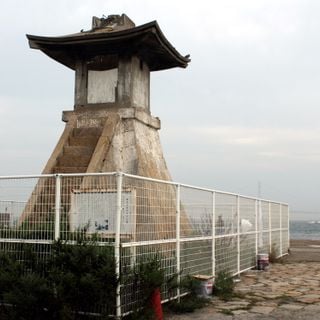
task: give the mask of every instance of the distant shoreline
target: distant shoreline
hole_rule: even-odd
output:
[[[320,240],[297,239],[292,239],[290,240],[290,244],[289,255],[285,256],[285,260],[292,263],[299,262],[320,262]]]
[[[320,224],[320,220],[314,219],[291,219],[288,221],[293,222],[302,222],[311,223],[311,225],[314,221],[315,224]]]
[[[320,223],[311,223],[311,220],[307,221],[290,221],[290,231],[289,229],[290,235],[290,239],[293,240],[312,240],[316,241],[320,240]]]
[[[306,247],[314,245],[320,245],[320,240],[301,239],[300,239],[290,239],[290,247]]]

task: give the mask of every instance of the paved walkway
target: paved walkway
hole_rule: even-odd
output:
[[[292,262],[294,263],[273,264],[268,271],[259,271],[251,270],[246,273],[241,275],[241,281],[237,284],[236,289],[237,297],[227,302],[219,300],[215,297],[211,299],[207,307],[190,314],[176,315],[169,315],[164,319],[173,320],[199,320],[214,319],[218,320],[233,319],[257,319],[261,320],[270,319],[298,319],[309,320],[320,319],[320,262],[304,262],[306,263]],[[313,253],[320,256],[320,250]]]

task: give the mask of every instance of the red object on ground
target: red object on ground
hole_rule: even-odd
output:
[[[163,313],[162,309],[161,298],[160,289],[158,288],[156,289],[155,289],[151,297],[151,305],[155,315],[155,320],[163,320]]]

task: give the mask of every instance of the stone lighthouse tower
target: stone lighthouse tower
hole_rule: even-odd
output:
[[[62,120],[66,123],[65,129],[42,173],[83,173],[120,171],[132,174],[167,180],[171,179],[163,156],[158,133],[161,121],[150,114],[150,72],[177,67],[186,68],[190,60],[187,56],[183,56],[170,44],[161,31],[156,21],[151,22],[137,27],[126,15],[120,15],[111,15],[106,18],[99,18],[93,17],[91,30],[59,37],[47,37],[27,35],[31,49],[39,49],[51,58],[75,71],[75,85],[74,110],[63,112]]]

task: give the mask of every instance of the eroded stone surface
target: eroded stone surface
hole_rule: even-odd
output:
[[[250,312],[255,313],[264,314],[268,314],[272,312],[275,308],[276,307],[262,306],[255,306],[251,308]]]
[[[296,310],[300,310],[305,307],[304,306],[303,304],[283,304],[285,305],[280,305],[279,308],[280,308],[293,311]]]
[[[253,319],[265,320],[270,319],[280,319],[285,320],[298,319],[309,320],[318,319],[320,312],[320,265],[317,261],[307,263],[281,264],[274,264],[268,271],[262,272],[251,270],[241,276],[241,281],[237,283],[235,291],[241,295],[241,299],[237,298],[226,302],[218,299],[214,296],[209,307],[197,311],[191,315],[176,315],[165,318],[171,320],[203,320],[213,318],[219,320],[234,319],[232,320]]]

